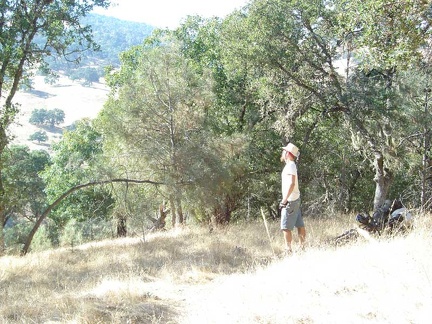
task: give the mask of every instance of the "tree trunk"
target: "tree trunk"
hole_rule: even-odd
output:
[[[116,214],[117,228],[117,237],[126,237],[127,235],[127,225],[126,227],[127,221],[127,217],[119,213]]]
[[[235,207],[235,199],[231,197],[227,196],[226,196],[223,201],[214,208],[213,216],[214,216],[215,223],[218,225],[225,225],[229,223],[231,219],[231,214]]]
[[[7,142],[7,137],[4,129],[1,124],[0,127],[0,256],[4,254],[5,248],[4,235],[4,231],[3,231],[5,223],[5,212],[6,208],[5,203],[5,193],[3,185],[2,176],[3,165],[2,164],[2,157],[5,146],[6,148]]]
[[[165,208],[165,203],[162,203],[159,207],[159,214],[157,219],[151,218],[151,219],[153,222],[153,224],[151,228],[150,227],[150,232],[152,232],[158,230],[164,229],[166,224],[166,218],[170,210]]]
[[[178,223],[179,225],[183,225],[184,221],[184,217],[182,207],[181,200],[179,199],[177,199],[177,213],[178,217],[177,215]]]
[[[423,146],[422,169],[422,177],[421,200],[421,210],[422,212],[426,211],[427,207],[426,205],[430,198],[430,189],[431,167],[431,162],[429,154],[430,148],[430,130],[429,125],[424,125],[423,134]],[[424,111],[425,119],[428,115],[428,108],[429,94],[431,91],[430,87],[426,84],[425,95],[425,100]]]
[[[384,158],[383,154],[381,150],[375,149],[374,155],[375,155],[374,165],[375,171],[375,177],[376,187],[374,199],[374,210],[383,205],[384,201],[386,200],[390,185],[393,179],[393,175],[388,169],[384,167]],[[389,112],[392,108],[391,93],[393,86],[393,79],[395,75],[396,71],[396,67],[393,67],[386,70],[385,76],[386,80],[386,108]],[[387,145],[390,146],[392,129],[391,124],[385,116],[383,124],[383,132],[387,140]]]
[[[176,212],[177,212],[174,198],[171,196],[169,200],[170,202],[171,214],[172,218],[171,220],[172,228],[174,228],[176,224]]]
[[[426,151],[425,150],[423,154],[422,167],[422,173],[421,196],[421,211],[424,212],[431,210],[431,203],[432,173],[431,175],[432,165],[431,160]]]
[[[0,256],[4,255],[5,248],[4,235],[4,221],[5,217],[4,215],[4,211],[1,207],[3,207],[4,206],[0,206],[0,225],[1,225],[0,230]],[[0,199],[1,201],[1,197]]]
[[[382,153],[376,151],[375,154],[374,166],[375,170],[375,176],[374,181],[376,182],[376,186],[374,200],[374,211],[383,204],[387,197],[390,185],[393,179],[392,173],[388,169],[384,167],[384,157]]]
[[[229,223],[231,215],[231,212],[224,206],[219,205],[219,206],[216,207],[213,213],[214,213],[214,218],[216,225],[225,225]]]

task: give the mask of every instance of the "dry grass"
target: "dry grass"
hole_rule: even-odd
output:
[[[0,322],[5,323],[366,323],[425,323],[432,318],[432,261],[429,250],[431,241],[429,216],[421,218],[414,232],[405,237],[385,238],[374,241],[361,240],[356,243],[337,248],[325,242],[347,229],[347,221],[307,219],[309,246],[307,251],[285,258],[280,257],[283,244],[277,223],[269,223],[271,244],[262,222],[234,225],[208,233],[207,229],[193,227],[148,235],[145,242],[138,238],[131,238],[107,241],[31,254],[21,258],[9,256],[0,258]]]
[[[9,132],[14,136],[12,143],[15,144],[27,145],[31,150],[48,149],[48,145],[57,142],[61,139],[61,128],[70,125],[74,122],[83,118],[95,118],[103,106],[108,94],[108,88],[103,82],[99,83],[95,83],[91,86],[83,86],[79,82],[70,80],[62,75],[55,85],[45,84],[43,76],[35,76],[33,79],[33,90],[28,92],[22,91],[18,92],[13,100],[20,105],[19,113],[14,124],[9,128]],[[47,132],[49,139],[46,143],[37,144],[28,140],[29,136],[35,132],[40,130],[44,130],[30,124],[29,120],[34,109],[40,109],[43,108],[48,110],[59,109],[65,111],[65,120],[63,124],[59,125],[58,133]]]

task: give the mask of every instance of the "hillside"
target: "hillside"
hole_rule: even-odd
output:
[[[19,114],[16,123],[10,127],[10,132],[15,137],[12,143],[26,145],[33,149],[46,149],[48,144],[58,141],[61,136],[61,128],[54,132],[47,132],[49,139],[46,143],[37,144],[28,140],[29,136],[33,133],[41,129],[29,123],[29,119],[33,110],[43,108],[50,110],[57,108],[65,111],[65,122],[58,127],[63,128],[82,118],[95,118],[103,106],[108,94],[108,87],[103,83],[93,83],[92,86],[84,86],[77,81],[73,81],[63,76],[55,85],[45,84],[43,76],[35,76],[32,91],[20,91],[15,97],[15,101],[21,105]]]
[[[64,71],[66,75],[71,76],[76,74],[77,70],[84,69],[90,66],[95,67],[101,72],[104,66],[111,65],[118,66],[120,62],[119,59],[119,54],[135,45],[143,43],[144,39],[150,35],[155,28],[147,24],[128,21],[102,15],[94,14],[90,14],[82,19],[82,24],[91,26],[94,40],[100,47],[100,51],[87,51],[80,53],[81,60],[79,66],[69,63],[65,59],[47,58],[51,68],[57,71]]]
[[[295,252],[291,257],[280,257],[282,242],[277,222],[270,224],[271,249],[262,222],[234,225],[208,233],[208,229],[192,227],[138,237],[112,240],[30,254],[24,257],[0,257],[0,293],[3,297],[0,306],[0,322],[9,323],[186,323],[273,323],[407,323],[426,324],[432,317],[432,286],[430,280],[432,269],[429,247],[432,242],[430,220],[429,216],[418,220],[416,231],[404,237],[363,240],[356,243],[337,248],[324,243],[325,237],[333,236],[341,230],[342,222],[335,228],[335,219],[325,221],[308,219],[309,247],[304,253]]]
[[[21,105],[20,112],[14,125],[9,129],[9,133],[15,137],[11,144],[21,144],[26,145],[33,149],[49,149],[49,144],[59,140],[61,135],[61,129],[82,118],[94,118],[102,107],[109,90],[103,82],[104,77],[100,77],[101,83],[93,82],[91,86],[82,86],[82,80],[72,81],[86,75],[86,69],[94,69],[99,76],[103,76],[103,68],[108,65],[119,66],[119,54],[135,45],[141,44],[147,36],[151,34],[154,29],[152,26],[142,23],[131,22],[96,14],[91,14],[83,19],[82,23],[91,26],[96,43],[100,45],[100,51],[86,51],[81,53],[82,59],[78,66],[72,65],[65,60],[47,57],[47,60],[54,71],[63,71],[60,80],[54,85],[46,84],[42,76],[33,77],[33,89],[29,91],[21,91],[14,97],[14,102]],[[57,108],[65,112],[65,121],[55,132],[47,132],[49,139],[46,143],[39,144],[27,140],[29,136],[40,129],[28,123],[32,110],[42,108],[49,110]]]

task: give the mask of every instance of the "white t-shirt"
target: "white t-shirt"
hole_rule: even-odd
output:
[[[292,201],[296,200],[300,197],[300,193],[298,184],[297,169],[296,165],[294,161],[288,161],[282,171],[281,177],[282,179],[282,197],[284,198],[288,192],[289,188],[291,184],[291,175],[295,175],[295,184],[294,188],[292,192],[288,198],[288,201]]]

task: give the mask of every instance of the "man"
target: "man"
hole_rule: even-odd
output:
[[[281,161],[286,163],[281,175],[282,181],[282,199],[280,203],[281,211],[281,229],[283,232],[285,243],[285,247],[288,254],[292,253],[292,231],[295,226],[297,229],[302,249],[304,249],[306,233],[301,211],[301,206],[300,195],[297,172],[297,168],[295,161],[299,156],[299,149],[294,144],[290,143],[288,145],[282,148],[283,150],[281,157]]]

